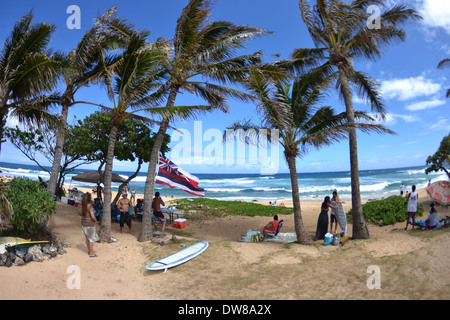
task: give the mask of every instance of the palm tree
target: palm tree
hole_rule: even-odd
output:
[[[446,67],[450,67],[450,59],[448,58],[441,60],[440,63],[438,65],[438,69],[442,69]],[[448,98],[450,97],[450,89],[448,89],[446,95],[447,99]]]
[[[64,145],[68,114],[69,108],[77,104],[83,104],[98,105],[92,102],[76,100],[74,95],[82,88],[91,84],[96,84],[103,75],[105,68],[101,66],[105,63],[103,51],[119,46],[118,38],[103,32],[102,31],[102,22],[111,18],[118,9],[114,6],[104,13],[97,21],[91,29],[87,31],[74,50],[71,51],[65,58],[64,68],[62,72],[65,88],[64,93],[52,99],[58,102],[62,107],[60,118],[60,124],[58,130],[52,169],[48,185],[48,190],[54,195],[56,190],[58,177]],[[112,62],[110,58],[109,62]]]
[[[100,238],[104,241],[111,241],[111,202],[112,198],[111,187],[114,152],[118,129],[123,120],[142,110],[146,110],[159,102],[158,98],[159,94],[154,92],[161,75],[161,60],[166,56],[157,43],[151,45],[147,42],[148,32],[144,31],[136,31],[127,21],[115,18],[105,22],[111,33],[120,32],[127,41],[125,49],[113,65],[104,64],[103,82],[106,86],[109,97],[113,104],[112,108],[103,108],[111,114],[111,131],[109,139],[104,176],[104,208],[102,223],[100,230]],[[154,112],[158,112],[160,108],[154,108]]]
[[[30,12],[17,21],[11,33],[7,38],[0,53],[0,152],[3,139],[3,132],[7,118],[10,114],[18,117],[20,121],[28,124],[39,123],[42,119],[51,118],[48,112],[49,100],[43,97],[43,93],[52,90],[57,83],[60,66],[58,53],[50,55],[47,48],[55,29],[52,25],[45,23],[32,24],[34,14]]]
[[[167,96],[167,88],[164,84],[167,72],[165,66],[170,52],[167,48],[167,43],[161,38],[152,43],[148,43],[147,39],[150,32],[135,30],[134,26],[126,20],[114,16],[107,19],[100,18],[104,28],[104,32],[126,42],[126,46],[121,54],[114,58],[102,59],[104,71],[101,76],[109,97],[113,104],[113,108],[101,107],[105,112],[109,112],[111,116],[111,131],[109,138],[103,182],[105,186],[104,193],[103,221],[100,231],[100,238],[105,241],[111,241],[111,189],[112,169],[115,145],[119,125],[128,117],[147,123],[161,123],[138,114],[144,111],[153,117],[157,116],[165,118],[169,117],[184,118],[212,109],[208,106],[176,106],[158,107]],[[107,63],[112,59],[114,63]]]
[[[172,53],[166,64],[168,80],[160,90],[167,90],[168,94],[166,108],[174,106],[176,98],[179,92],[184,91],[195,94],[205,100],[211,108],[227,111],[226,98],[231,97],[247,101],[249,97],[243,92],[224,86],[241,81],[245,78],[248,67],[260,62],[261,52],[238,56],[236,52],[244,47],[246,41],[268,32],[265,30],[248,26],[241,26],[225,21],[208,21],[211,9],[211,1],[205,0],[190,0],[182,12],[177,22],[172,47]],[[160,148],[169,124],[174,117],[168,112],[163,116],[159,130],[156,136],[149,164],[144,194],[144,206],[143,221],[138,241],[146,241],[152,238],[151,221],[151,201],[154,188],[155,172]]]
[[[354,0],[349,3],[338,0],[316,0],[314,7],[306,0],[299,0],[300,9],[302,18],[307,27],[316,48],[295,50],[292,55],[296,62],[296,66],[300,69],[313,66],[317,72],[324,74],[328,82],[334,81],[341,97],[345,103],[347,120],[351,127],[355,122],[355,114],[352,101],[352,87],[357,90],[358,94],[370,103],[372,110],[384,117],[385,111],[378,88],[378,83],[368,75],[354,69],[353,60],[357,58],[361,58],[375,61],[382,56],[382,48],[389,45],[395,41],[405,41],[406,33],[399,25],[410,21],[419,20],[420,16],[413,10],[407,8],[403,5],[397,5],[382,12],[380,18],[380,25],[375,28],[368,28],[370,17],[368,9],[372,4],[385,9],[387,0]],[[356,128],[350,128],[349,134],[353,222],[353,237],[359,239],[365,239],[370,237],[363,215],[360,196],[359,181],[359,173]]]
[[[277,129],[279,133],[279,142],[284,150],[284,155],[288,165],[290,173],[294,211],[294,221],[298,244],[311,244],[311,238],[308,234],[302,219],[296,162],[296,158],[304,156],[311,147],[318,149],[324,146],[330,145],[347,137],[349,128],[345,113],[335,115],[332,107],[319,105],[323,99],[323,95],[320,91],[323,80],[317,73],[304,74],[292,84],[282,81],[270,79],[257,69],[254,69],[246,84],[247,88],[258,100],[257,109],[262,117],[262,126],[256,126],[249,123],[236,123],[227,129],[242,129],[241,133],[245,134],[251,128],[257,132],[261,129]],[[355,115],[360,121],[356,122],[355,126],[364,131],[393,132],[379,125],[371,124],[374,120],[361,111]]]

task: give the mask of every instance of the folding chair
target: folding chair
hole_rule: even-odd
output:
[[[276,236],[279,232],[283,224],[283,220],[281,220],[280,219],[279,224],[276,231],[274,232],[270,232],[270,231],[265,234],[265,237],[272,238]]]

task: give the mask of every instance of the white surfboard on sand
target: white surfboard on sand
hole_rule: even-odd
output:
[[[197,243],[182,250],[166,257],[155,261],[146,266],[146,269],[154,271],[157,270],[165,270],[165,272],[170,268],[177,266],[186,262],[192,259],[200,254],[206,250],[209,246],[208,242],[201,241]]]

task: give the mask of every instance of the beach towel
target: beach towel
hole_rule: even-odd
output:
[[[347,217],[344,209],[341,203],[338,207],[339,208],[334,209],[335,215],[335,216],[340,227],[343,231],[342,236],[346,236],[347,234]],[[332,206],[333,205],[337,205],[338,203],[334,201],[331,201]]]
[[[264,241],[274,242],[287,243],[292,243],[297,241],[297,237],[296,233],[278,233],[278,235],[268,238],[264,238]],[[238,240],[241,242],[254,242],[253,240],[259,238],[257,237],[261,235],[261,231],[256,231],[248,230],[246,234],[241,236],[242,237]]]
[[[273,242],[288,243],[292,243],[297,242],[297,234],[295,233],[278,233],[276,236],[268,238],[265,239],[265,241]]]

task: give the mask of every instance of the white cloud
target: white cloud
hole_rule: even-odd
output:
[[[382,81],[381,86],[381,91],[384,97],[391,98],[396,98],[403,101],[415,98],[422,96],[427,96],[435,94],[439,92],[442,88],[441,84],[435,83],[427,79],[423,76],[416,77],[412,77],[404,79],[400,79],[388,80]]]
[[[400,118],[406,122],[410,123],[419,121],[420,120],[419,117],[412,115],[406,115],[394,114],[395,117]]]
[[[450,125],[449,120],[444,118],[440,118],[436,123],[430,126],[430,129],[434,131],[450,131]]]
[[[439,100],[435,99],[437,100],[424,101],[412,104],[406,107],[407,110],[412,111],[416,111],[429,109],[437,107],[445,104],[447,102],[444,100]]]
[[[418,4],[418,12],[422,15],[423,19],[422,23],[427,27],[442,28],[450,35],[450,1],[446,0],[421,0]]]
[[[390,113],[386,113],[385,116],[384,121],[379,115],[375,114],[370,114],[370,116],[374,118],[376,123],[381,124],[385,126],[390,126],[395,125],[398,121],[398,119],[401,119],[406,122],[410,123],[419,121],[419,117],[412,115],[405,115]]]

